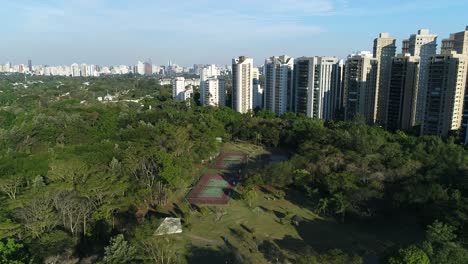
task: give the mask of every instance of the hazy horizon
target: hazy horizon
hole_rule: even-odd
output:
[[[35,64],[64,65],[83,63],[105,65],[114,65],[118,64],[133,65],[139,60],[151,59],[153,64],[164,65],[169,61],[185,66],[211,63],[229,66],[232,58],[242,55],[253,57],[256,65],[261,65],[266,57],[285,54],[295,57],[304,56],[333,56],[344,58],[350,53],[360,50],[372,50],[373,39],[381,32],[388,32],[397,39],[398,53],[401,49],[401,40],[425,27],[438,36],[438,43],[451,33],[463,31],[468,23],[465,12],[468,8],[468,3],[454,0],[441,1],[427,0],[404,1],[338,0],[278,0],[274,2],[263,0],[241,0],[229,2],[209,0],[191,1],[148,1],[72,0],[68,1],[48,0],[37,3],[31,0],[2,2],[1,17],[8,23],[0,43],[0,63],[26,64],[29,58]]]

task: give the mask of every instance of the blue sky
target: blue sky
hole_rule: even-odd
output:
[[[355,50],[371,50],[373,39],[381,32],[389,32],[398,39],[399,50],[402,39],[422,28],[427,28],[439,35],[439,40],[448,37],[449,33],[463,31],[468,23],[468,0],[270,0],[58,0],[0,0],[0,17],[3,22],[0,38],[0,62],[25,63],[30,57],[35,64],[70,64],[74,62],[104,64],[133,64],[138,60],[152,59],[154,64],[166,64],[169,59],[181,65],[200,63],[230,64],[232,58],[239,55],[253,56],[256,64],[261,64],[266,57],[284,54],[296,57],[303,56],[335,56],[343,58]]]

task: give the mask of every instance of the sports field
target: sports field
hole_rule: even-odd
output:
[[[213,167],[216,169],[232,169],[239,165],[244,164],[247,160],[247,155],[242,153],[223,153],[216,159],[215,163]]]
[[[228,203],[229,199],[229,195],[232,190],[233,186],[226,180],[222,176],[218,175],[205,175],[193,189],[189,194],[187,198],[190,203],[201,204],[224,204]]]

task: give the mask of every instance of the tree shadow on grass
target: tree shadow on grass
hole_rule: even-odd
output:
[[[422,232],[414,227],[402,224],[400,225],[381,220],[363,221],[354,221],[351,219],[344,223],[340,223],[332,219],[305,220],[296,227],[297,231],[302,240],[295,239],[291,237],[286,237],[276,243],[285,250],[305,250],[310,247],[317,251],[322,253],[334,249],[340,249],[348,253],[357,254],[361,256],[380,255],[395,246],[405,246],[416,242],[420,240]]]
[[[186,257],[187,263],[192,264],[204,263],[205,264],[216,264],[223,263],[235,264],[239,263],[234,253],[230,250],[225,247],[210,248],[206,248],[196,247],[192,246],[189,250],[188,256]]]

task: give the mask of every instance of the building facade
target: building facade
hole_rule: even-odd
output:
[[[396,54],[396,39],[390,37],[389,33],[381,33],[378,38],[374,39],[373,57],[378,60],[378,64],[376,86],[376,98],[377,96],[376,105],[377,110],[376,115],[377,123],[384,125],[386,119],[387,109],[388,93],[388,89],[390,74],[390,70],[392,63],[392,59]]]
[[[426,97],[427,101],[425,105],[424,117],[421,130],[423,135],[437,135],[445,137],[452,131],[461,129],[463,114],[463,106],[467,82],[467,75],[468,59],[465,55],[452,52],[451,54],[435,55],[431,57],[429,65],[428,78],[427,93]]]
[[[177,77],[172,80],[172,95],[175,101],[184,101],[185,95],[186,86],[185,83],[185,78],[183,77]]]
[[[291,95],[293,83],[292,82],[294,63],[294,59],[288,56],[285,55],[277,57],[275,56],[270,58],[265,61],[264,70],[264,108],[273,112],[279,115],[281,115],[291,110]]]
[[[343,68],[343,62],[334,57],[302,57],[295,60],[294,66],[293,83],[293,89],[291,95],[291,107],[292,111],[309,117],[328,120],[333,118],[337,109],[338,109],[341,101]]]
[[[418,90],[417,92],[419,77],[419,58],[408,54],[401,54],[392,59],[388,98],[387,106],[387,113],[385,122],[386,128],[394,131],[398,130],[409,131],[415,124],[416,106]]]
[[[253,110],[253,59],[243,56],[239,56],[241,57],[233,59],[232,64],[232,83],[232,108],[236,111],[240,113],[247,113]]]
[[[364,117],[367,123],[374,124],[376,115],[376,86],[378,62],[373,56],[371,52],[362,52],[350,55],[346,62],[345,69],[344,86],[345,120],[353,120],[356,116],[360,115]]]
[[[427,91],[428,75],[428,69],[431,58],[431,56],[435,55],[437,51],[437,35],[433,34],[430,34],[429,30],[425,29],[421,29],[415,34],[411,35],[409,39],[407,40],[408,44],[408,50],[403,49],[404,53],[408,53],[412,56],[420,57],[419,77],[418,86],[417,109],[416,114],[416,123],[419,124],[421,123],[423,118],[426,100]]]
[[[260,72],[259,68],[254,68],[253,71],[253,108],[263,108],[263,92],[264,92],[260,79]]]

